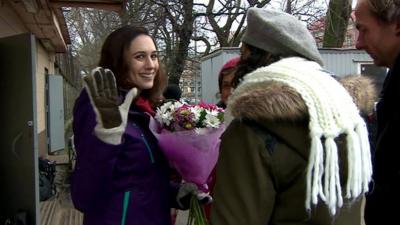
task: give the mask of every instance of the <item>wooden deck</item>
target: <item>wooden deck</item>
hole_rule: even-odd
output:
[[[62,164],[57,164],[56,169],[55,183],[56,185],[57,194],[48,200],[40,202],[40,225],[82,225],[83,221],[83,214],[74,208],[70,195],[70,185],[68,181],[70,172],[69,173],[68,165],[61,163]]]
[[[83,219],[83,214],[77,210],[72,207],[67,206],[60,203],[60,199],[55,198],[54,199],[45,201],[40,203],[40,225],[82,225]]]

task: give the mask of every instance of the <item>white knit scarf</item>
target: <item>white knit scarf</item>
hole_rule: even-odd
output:
[[[345,198],[354,198],[368,191],[368,185],[371,179],[372,170],[368,132],[364,120],[360,117],[359,112],[351,97],[345,89],[316,63],[299,57],[291,57],[279,61],[266,67],[260,68],[245,76],[242,84],[237,88],[238,90],[254,83],[274,81],[281,82],[291,87],[299,93],[307,105],[310,118],[309,126],[311,141],[311,146],[307,172],[306,209],[311,211],[311,203],[316,205],[319,198],[327,204],[331,214],[336,215],[336,209],[342,207],[343,203],[339,170],[338,149],[334,139],[342,134],[346,134],[348,158],[348,178],[345,193]]]

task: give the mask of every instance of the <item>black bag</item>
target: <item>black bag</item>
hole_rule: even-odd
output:
[[[50,160],[39,158],[39,189],[40,201],[44,201],[50,198],[56,194],[56,190],[54,181],[56,168],[56,164],[55,163],[50,161]]]
[[[0,225],[27,225],[28,223],[28,215],[26,211],[22,210],[18,210],[18,212],[14,215],[13,216],[8,218],[3,218],[5,217],[0,216]]]

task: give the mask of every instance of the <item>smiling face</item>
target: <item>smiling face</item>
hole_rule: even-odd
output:
[[[392,67],[397,56],[400,52],[399,41],[400,32],[398,22],[385,22],[376,17],[371,11],[368,4],[365,0],[359,0],[356,7],[354,15],[355,15],[356,28],[357,28],[359,32],[357,41],[356,48],[365,50],[373,59],[376,65],[381,66]]]
[[[125,55],[126,62],[128,66],[128,77],[133,84],[140,90],[149,89],[153,87],[155,77],[159,68],[159,63],[157,50],[152,38],[146,35],[139,35],[133,40],[131,42],[128,49],[126,50]]]

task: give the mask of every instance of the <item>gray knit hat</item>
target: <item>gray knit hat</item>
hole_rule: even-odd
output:
[[[246,43],[271,53],[275,55],[279,55],[284,57],[293,56],[297,56],[299,55],[311,60],[315,61],[322,66],[323,62],[322,58],[317,48],[316,43],[310,32],[308,30],[305,25],[292,15],[279,11],[269,9],[253,8],[249,8],[247,14],[247,28],[241,40]]]

